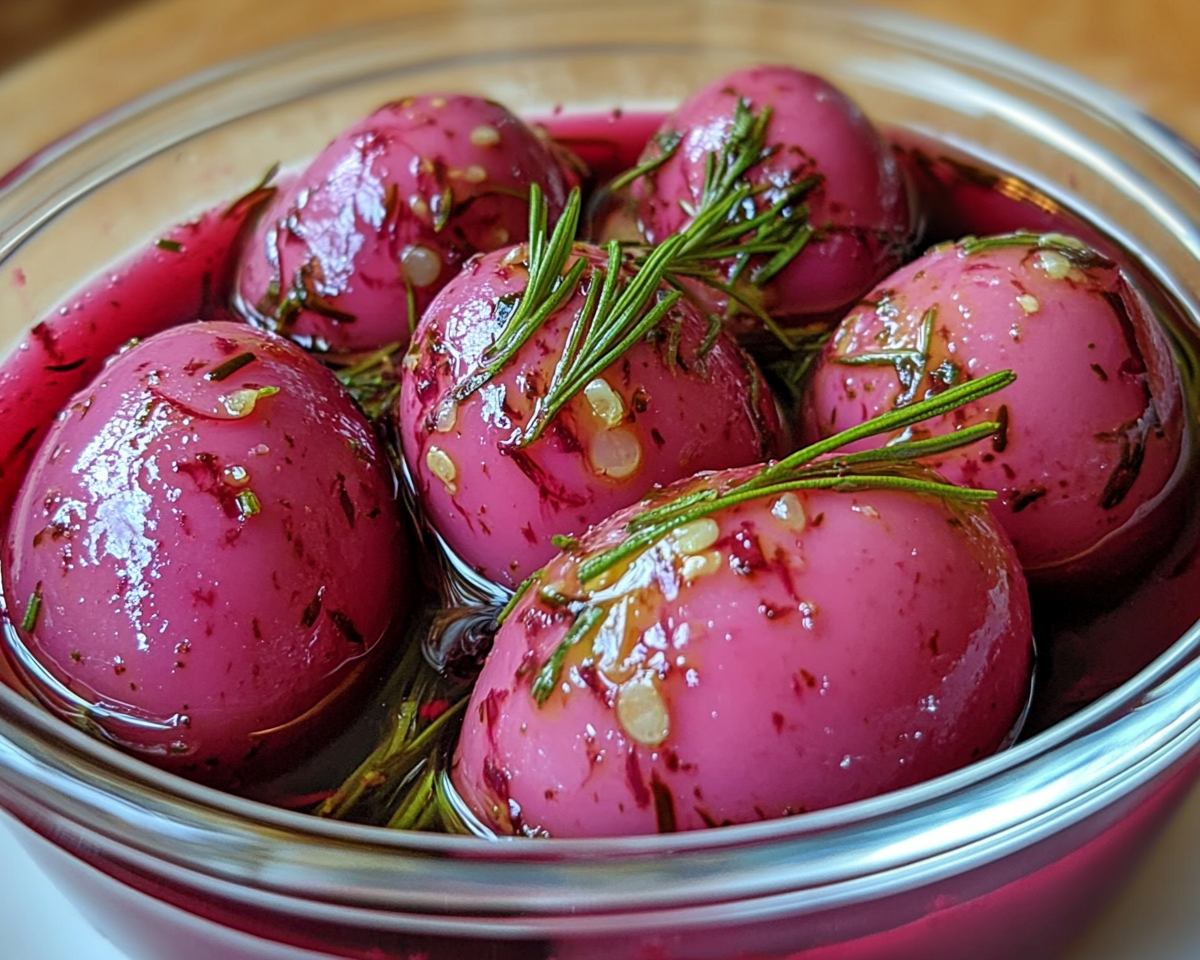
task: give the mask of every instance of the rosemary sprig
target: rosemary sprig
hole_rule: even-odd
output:
[[[453,399],[459,404],[504,369],[519,351],[578,288],[590,266],[584,302],[572,323],[547,389],[535,402],[526,424],[510,441],[517,446],[527,446],[540,436],[552,419],[589,383],[664,319],[683,294],[662,284],[668,268],[689,239],[682,235],[673,236],[652,249],[638,270],[629,269],[617,240],[608,244],[606,265],[593,264],[585,257],[577,257],[568,269],[582,204],[579,191],[572,191],[562,216],[547,239],[546,208],[537,184],[530,188],[529,210],[528,287],[516,302],[504,305],[511,311],[499,336],[483,357],[485,367],[459,384]]]
[[[895,465],[969,444],[994,433],[1000,425],[990,421],[937,438],[922,440],[903,439],[883,447],[821,460],[837,450],[865,439],[905,428],[946,413],[1000,389],[1015,380],[1013,373],[1005,371],[955,386],[939,394],[889,412],[806,447],[777,462],[765,466],[759,473],[725,491],[703,490],[644,512],[627,524],[628,538],[617,546],[587,559],[579,566],[579,581],[586,584],[628,557],[663,539],[678,527],[722,509],[752,499],[798,489],[863,489],[883,487],[902,487],[954,499],[979,501],[994,498],[994,491],[965,488],[934,480],[918,480],[894,473]]]
[[[803,199],[822,178],[812,175],[792,185],[766,209],[748,217],[740,216],[754,196],[763,191],[744,183],[731,188],[714,203],[700,207],[694,219],[713,217],[713,222],[702,229],[691,229],[692,241],[684,250],[673,272],[682,275],[690,272],[701,280],[706,278],[705,268],[711,261],[731,259],[735,262],[724,282],[732,284],[740,280],[754,256],[770,256],[766,263],[751,271],[749,278],[758,287],[770,281],[798,255],[814,234]]]
[[[205,374],[204,379],[209,381],[218,382],[225,380],[239,370],[257,359],[256,355],[252,352],[243,352],[222,363]]]
[[[434,785],[446,763],[448,736],[465,708],[470,685],[444,680],[424,659],[419,642],[412,643],[395,672],[393,683],[400,688],[389,732],[340,787],[313,811],[317,816],[370,823],[384,823],[397,828],[432,828],[454,829],[457,818]]]
[[[27,633],[31,633],[35,630],[43,603],[42,582],[39,580],[29,598],[21,625],[21,629]]]
[[[744,178],[749,169],[775,152],[765,144],[770,107],[755,113],[744,99],[739,101],[730,133],[721,150],[707,156],[704,182],[698,205],[686,209],[692,219],[679,233],[628,258],[618,242],[609,242],[607,265],[591,263],[582,255],[567,267],[575,248],[582,202],[578,189],[572,191],[561,217],[550,233],[545,199],[536,183],[531,186],[526,290],[517,298],[500,304],[504,327],[482,358],[481,369],[458,384],[452,400],[460,404],[503,370],[530,339],[586,281],[583,305],[571,326],[548,387],[537,400],[527,423],[509,441],[516,446],[526,446],[538,438],[561,409],[601,372],[662,321],[682,295],[679,278],[694,277],[715,287],[755,315],[792,349],[793,340],[738,287],[744,275],[753,284],[763,284],[778,274],[807,244],[813,233],[802,198],[821,180],[810,176],[782,191],[765,210],[758,211],[754,201],[768,187],[755,187]],[[662,143],[663,156],[634,170],[628,179],[646,174],[678,147],[678,140]],[[735,263],[725,280],[717,275],[713,262],[731,258]],[[764,257],[766,262],[751,269],[752,259]]]
[[[548,212],[539,185],[533,182],[530,189],[529,204],[530,214],[527,259],[528,282],[524,293],[514,302],[503,302],[500,307],[508,312],[501,333],[483,356],[485,366],[473,376],[463,381],[453,393],[453,400],[459,404],[489,381],[507,365],[521,348],[546,321],[574,292],[587,265],[583,259],[576,260],[567,274],[563,275],[575,241],[583,199],[578,188],[573,189],[552,234],[548,234]]]
[[[696,205],[682,204],[693,221],[682,231],[692,237],[669,272],[672,278],[693,277],[728,297],[732,304],[754,315],[790,351],[800,346],[752,297],[738,289],[743,279],[756,289],[770,282],[799,255],[815,234],[805,199],[824,177],[815,173],[783,188],[773,185],[753,186],[746,177],[750,169],[778,152],[779,146],[767,146],[766,135],[772,111],[769,105],[755,114],[746,98],[739,99],[728,136],[720,151],[708,154],[700,199]],[[777,195],[765,209],[758,210],[755,199],[770,189]],[[730,260],[732,265],[722,272],[716,264]],[[639,168],[637,176],[651,171]]]
[[[747,171],[776,150],[765,150],[766,131],[773,111],[768,105],[755,115],[746,98],[739,98],[729,134],[721,150],[706,157],[705,177],[698,210],[691,211],[696,217],[705,210],[714,207],[737,185],[742,182]]]
[[[536,401],[527,423],[510,441],[520,447],[535,441],[557,413],[601,371],[610,365],[663,319],[683,294],[662,285],[668,268],[688,239],[680,234],[653,248],[637,270],[626,268],[620,244],[613,240],[607,247],[607,264],[602,267],[581,256],[566,267],[573,252],[581,201],[578,191],[573,191],[563,215],[547,238],[545,202],[536,184],[531,186],[531,215],[527,289],[516,302],[505,305],[511,311],[499,336],[483,357],[483,369],[462,382],[453,395],[454,402],[462,402],[502,370],[543,324],[575,293],[591,265],[583,305],[573,321],[547,389]]]
[[[541,571],[536,571],[524,580],[497,614],[496,621],[498,625],[502,625],[525,594],[541,577]]]
[[[662,283],[666,267],[684,241],[677,235],[656,247],[641,268],[627,278],[621,276],[621,252],[618,242],[609,243],[607,269],[594,272],[583,307],[572,323],[564,348],[547,389],[536,401],[530,417],[516,442],[522,447],[536,440],[556,414],[595,377],[619,358],[663,319],[683,294],[677,290],[663,290]]]
[[[1071,235],[1055,232],[1041,234],[1028,231],[1016,231],[1008,234],[984,237],[967,236],[958,241],[957,245],[966,255],[973,255],[996,249],[1016,247],[1058,254],[1072,267],[1085,271],[1096,269],[1109,269],[1115,267],[1114,262],[1087,243]]]

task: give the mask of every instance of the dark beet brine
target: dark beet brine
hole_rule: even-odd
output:
[[[32,456],[43,439],[46,428],[71,395],[92,380],[122,344],[195,319],[217,320],[234,318],[228,304],[230,285],[237,255],[237,238],[267,194],[255,192],[233,203],[173,229],[35,325],[0,368],[0,510],[6,514]]]
[[[559,835],[661,831],[796,814],[937,776],[1005,746],[1025,715],[1035,634],[1038,677],[1026,732],[1062,718],[1142,669],[1200,615],[1197,508],[1189,486],[1196,418],[1188,326],[1122,250],[1017,177],[907,137],[882,138],[855,107],[818,79],[773,67],[714,85],[670,123],[649,113],[543,117],[550,142],[474,97],[407,100],[358,124],[262,217],[263,191],[172,231],[39,323],[0,368],[0,505],[9,517],[3,560],[7,674],[63,716],[172,771],[322,814],[410,828],[478,829]],[[1041,521],[1055,492],[1009,460],[1035,446],[1023,432],[1076,419],[1043,405],[1058,384],[1040,365],[1009,378],[1018,351],[1037,347],[1057,289],[1089,294],[1112,314],[1079,334],[1087,386],[1121,399],[1113,424],[1075,426],[1118,457],[1099,465],[1049,439],[1110,495],[1090,548]],[[917,228],[939,242],[975,232],[1056,235],[1049,242],[990,239],[986,284],[1021,310],[984,338],[1012,348],[984,370],[948,320],[975,321],[990,305],[951,296],[953,247],[910,265],[905,290],[934,286],[903,318],[899,296],[858,298],[911,251]],[[989,493],[948,486],[927,467],[961,457],[1014,472],[1011,481],[964,473],[964,484],[1001,489],[1000,504],[1051,534],[1028,561],[1043,586],[1031,609],[1018,559],[1032,537],[979,504]],[[447,568],[446,545],[512,606],[439,609],[416,594],[417,571]],[[1084,554],[1112,587],[1085,605],[1044,571]],[[426,553],[410,558],[394,467],[406,471]],[[318,351],[365,350],[333,362],[237,320],[231,303]],[[370,419],[322,362],[342,363],[373,390]],[[815,412],[787,412],[814,444],[798,452],[776,409],[792,407],[809,383]],[[411,309],[424,310],[407,354],[365,351],[408,336]],[[494,633],[497,645],[469,707],[469,677]],[[591,166],[576,197],[563,143]],[[849,314],[818,362],[813,331]],[[805,142],[797,120],[811,110],[831,128]],[[395,671],[384,692],[362,693],[390,663]],[[390,735],[372,755],[361,743],[383,725]],[[336,740],[349,717],[358,756]],[[764,378],[752,351],[776,364]]]

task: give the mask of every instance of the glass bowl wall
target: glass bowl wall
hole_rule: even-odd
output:
[[[1148,669],[1086,710],[1003,754],[950,776],[884,797],[797,818],[693,834],[621,840],[492,843],[471,838],[404,834],[321,821],[209,791],[142,766],[51,718],[13,690],[0,686],[0,805],[19,821],[31,851],[116,945],[145,960],[232,958],[642,958],[660,960],[790,957],[800,960],[1050,959],[1102,906],[1194,778],[1200,755],[1200,637],[1192,630]],[[220,69],[120,110],[34,160],[0,190],[0,345],[8,353],[25,331],[89,280],[167,228],[245,193],[275,161],[293,167],[314,154],[347,124],[390,98],[436,90],[484,93],[526,114],[664,108],[726,70],[761,62],[787,62],[824,74],[888,127],[933,137],[1002,165],[1079,210],[1126,247],[1187,317],[1200,317],[1200,166],[1187,147],[1118,99],[1064,72],[987,41],[920,21],[834,3],[661,0],[653,4],[618,1],[595,7],[530,2],[409,20],[295,46]]]

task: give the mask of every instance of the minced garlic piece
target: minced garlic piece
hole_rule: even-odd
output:
[[[674,529],[671,535],[676,551],[681,554],[688,555],[698,554],[710,548],[720,538],[720,528],[718,523],[710,517],[702,517],[686,523]]]
[[[409,245],[401,254],[400,262],[405,277],[416,287],[425,287],[435,282],[441,273],[442,262],[438,253],[430,248],[420,245]]]
[[[1037,256],[1039,265],[1052,279],[1065,279],[1071,274],[1072,268],[1071,261],[1061,253],[1051,250],[1039,250]]]
[[[640,442],[634,433],[622,428],[612,428],[596,434],[591,441],[589,454],[592,465],[596,472],[614,479],[624,479],[635,473],[640,466],[642,453]]]
[[[243,465],[231,464],[225,467],[222,471],[222,478],[225,483],[231,486],[240,487],[247,485],[249,482],[249,473]]]
[[[264,389],[244,388],[235,391],[219,398],[226,410],[232,417],[241,418],[249,416],[254,410],[260,396],[269,395]]]
[[[776,518],[797,531],[801,531],[805,528],[807,520],[803,505],[795,493],[789,491],[781,495],[771,507],[771,513]]]
[[[602,378],[596,378],[584,387],[584,396],[593,414],[607,426],[612,427],[619,425],[623,421],[625,414],[624,404],[620,395]]]
[[[680,572],[684,581],[693,581],[701,576],[717,572],[721,568],[722,556],[719,551],[713,550],[687,556],[684,560]]]
[[[456,481],[457,475],[457,469],[453,461],[445,451],[436,446],[430,446],[426,454],[426,464],[431,473],[443,482],[447,493],[454,495],[457,491]]]
[[[418,194],[413,194],[409,199],[409,206],[413,213],[419,217],[428,217],[430,213],[430,208],[424,197]]]
[[[639,744],[650,747],[659,746],[666,738],[669,731],[669,719],[666,706],[651,674],[642,673],[627,681],[619,687],[616,700],[616,713],[621,726],[629,737]]]
[[[499,130],[495,127],[489,124],[481,124],[473,129],[470,134],[470,141],[474,146],[481,147],[486,147],[495,146],[500,143],[501,137]]]
[[[454,429],[457,421],[458,404],[454,401],[453,397],[446,397],[438,406],[434,421],[434,429],[440,433],[447,433]]]
[[[1015,300],[1027,315],[1031,315],[1038,312],[1040,308],[1040,303],[1035,296],[1028,294],[1017,295]]]

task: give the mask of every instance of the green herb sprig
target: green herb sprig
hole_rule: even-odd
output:
[[[966,236],[956,243],[965,254],[972,255],[1003,248],[1024,247],[1055,252],[1061,254],[1074,266],[1084,269],[1099,267],[1111,267],[1115,264],[1088,244],[1073,236],[1056,232],[1038,233],[1027,231],[1016,231],[1011,233],[984,237]]]
[[[781,328],[752,293],[771,281],[798,256],[816,233],[810,222],[806,197],[824,180],[821,174],[812,174],[786,187],[755,186],[746,178],[750,169],[778,152],[779,146],[767,146],[766,137],[772,111],[768,105],[755,114],[746,98],[739,98],[729,132],[720,150],[706,156],[705,175],[698,204],[681,204],[693,221],[681,232],[691,237],[668,273],[672,283],[690,277],[722,293],[741,308],[755,316],[790,352],[800,348],[803,338]],[[769,189],[777,194],[768,207],[758,211],[755,199]],[[665,153],[657,162],[636,169],[630,179],[647,174],[668,157]],[[722,274],[716,264],[731,260],[733,265]],[[750,292],[741,287],[742,280],[749,281]]]
[[[824,179],[817,173],[779,190],[779,195],[765,210],[757,211],[751,200],[771,187],[754,186],[745,178],[748,171],[778,151],[778,146],[767,147],[766,132],[772,113],[770,106],[755,114],[743,97],[738,101],[732,126],[720,151],[708,154],[700,200],[695,207],[683,206],[695,222],[715,212],[719,226],[709,225],[692,233],[691,242],[682,250],[681,262],[674,268],[677,273],[696,262],[734,258],[735,265],[727,280],[732,283],[741,277],[753,256],[766,254],[771,259],[752,273],[752,282],[760,285],[772,279],[797,255],[813,234],[803,198]]]
[[[795,343],[738,285],[747,268],[749,281],[757,285],[771,280],[802,250],[813,234],[802,199],[821,179],[814,175],[786,189],[764,211],[756,211],[754,197],[768,188],[752,186],[745,174],[774,151],[765,144],[770,107],[756,113],[741,99],[729,135],[720,151],[708,155],[700,202],[686,210],[692,219],[680,232],[651,247],[629,254],[616,240],[607,244],[607,265],[594,264],[589,275],[587,259],[579,257],[567,268],[575,248],[582,202],[578,189],[573,190],[553,231],[549,230],[546,204],[538,184],[531,185],[526,291],[501,305],[503,328],[483,357],[481,369],[461,382],[452,397],[459,404],[496,376],[586,280],[585,300],[567,335],[565,346],[546,390],[538,399],[528,422],[509,442],[524,447],[538,438],[555,415],[597,375],[663,321],[682,294],[680,279],[691,277],[713,285],[750,310],[791,347]],[[733,257],[735,266],[724,281],[718,277],[712,262]],[[633,172],[639,176],[656,166],[660,159]],[[753,257],[768,257],[761,266],[750,269]],[[663,158],[679,144],[666,145]]]
[[[607,269],[594,272],[586,293],[584,305],[571,324],[565,344],[546,391],[539,398],[517,442],[519,446],[527,445],[538,438],[555,415],[591,381],[661,322],[683,294],[677,290],[665,291],[662,286],[665,269],[683,242],[682,237],[672,237],[654,249],[641,268],[627,277],[622,277],[622,255],[619,243],[612,241],[608,246]]]
[[[256,355],[252,352],[244,352],[236,355],[210,370],[203,376],[206,381],[221,382],[257,359]]]
[[[1013,383],[1015,374],[1004,371],[952,387],[939,394],[893,410],[806,447],[777,462],[769,464],[752,477],[724,491],[706,489],[644,512],[627,524],[628,537],[619,545],[582,562],[578,572],[581,583],[587,584],[629,556],[651,546],[682,525],[741,502],[800,489],[833,489],[844,490],[900,488],[956,500],[983,501],[996,497],[995,491],[960,487],[946,482],[916,478],[894,469],[897,465],[946,452],[991,436],[1000,428],[998,423],[990,420],[943,436],[919,440],[903,439],[876,449],[830,457],[833,452],[864,439],[907,428],[965,405]]]
[[[400,364],[404,351],[400,344],[392,343],[371,352],[353,354],[329,355],[323,358],[369,420],[379,422],[393,406],[400,393]]]
[[[423,658],[420,642],[412,642],[393,675],[392,718],[388,733],[333,794],[322,801],[313,812],[321,817],[384,825],[396,829],[440,829],[452,832],[467,832],[442,789],[441,775],[448,761],[447,746],[468,700],[469,686],[442,678]],[[436,704],[442,709],[432,716],[430,706]]]
[[[651,140],[660,148],[658,155],[626,171],[609,182],[606,189],[610,193],[615,193],[624,189],[634,181],[652,172],[674,156],[682,142],[683,138],[682,134],[676,131],[655,134]]]
[[[534,182],[529,191],[530,216],[526,263],[528,275],[526,290],[514,301],[502,301],[504,326],[499,336],[483,355],[484,367],[473,376],[461,382],[452,395],[455,403],[460,403],[487,383],[509,363],[521,348],[546,321],[575,291],[587,264],[583,259],[576,260],[567,276],[563,274],[573,249],[581,213],[582,197],[578,187],[572,190],[552,233],[548,232],[548,212],[540,187]]]
[[[571,626],[548,660],[535,677],[531,686],[531,693],[539,706],[544,704],[557,684],[566,655],[572,646],[585,636],[605,618],[607,612],[600,606],[586,605],[576,616]]]
[[[614,362],[665,317],[683,293],[662,286],[666,271],[688,239],[680,234],[653,248],[638,269],[627,268],[620,244],[614,240],[607,245],[607,264],[592,266],[581,309],[574,319],[547,389],[538,399],[526,425],[510,441],[516,446],[525,446],[537,439],[555,415],[601,371]],[[590,262],[581,256],[566,268],[573,251],[581,203],[578,189],[572,192],[562,217],[549,237],[546,232],[546,210],[540,190],[535,183],[531,188],[531,237],[528,247],[528,282],[526,291],[506,308],[511,309],[500,335],[484,355],[482,369],[459,385],[452,398],[461,403],[503,369],[546,321],[577,291]]]
[[[284,291],[276,278],[271,281],[264,296],[256,306],[258,313],[272,323],[272,331],[283,333],[290,330],[301,313],[306,310],[339,324],[348,324],[356,322],[356,315],[337,307],[320,292],[317,278],[321,272],[319,262],[314,258],[310,258],[293,272],[291,282]]]

